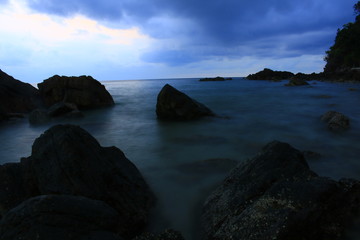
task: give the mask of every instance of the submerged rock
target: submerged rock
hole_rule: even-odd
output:
[[[29,84],[20,81],[15,79],[4,72],[0,70],[0,120],[5,120],[14,113],[28,113],[34,109],[41,105],[39,93],[37,89]]]
[[[295,240],[305,239],[309,240],[322,239],[341,239],[344,235],[345,230],[349,225],[360,209],[360,182],[353,180],[342,180],[338,182],[317,175],[310,170],[301,152],[293,148],[288,144],[275,141],[265,146],[258,155],[244,163],[238,165],[223,182],[208,198],[205,203],[202,216],[204,239],[221,239],[258,240],[262,239]]]
[[[118,231],[122,237],[127,239],[134,236],[145,228],[147,224],[150,208],[154,205],[155,197],[135,165],[129,161],[121,150],[115,147],[101,147],[94,137],[81,128],[73,125],[58,125],[51,128],[34,141],[31,157],[23,158],[21,162],[11,167],[15,173],[4,170],[9,177],[7,181],[0,182],[0,208],[3,214],[16,205],[30,197],[39,195],[58,194],[75,195],[103,201],[116,210],[120,217],[118,221],[119,226]],[[7,194],[13,191],[18,194]]]
[[[348,117],[341,113],[334,111],[329,111],[322,115],[321,120],[327,123],[328,129],[332,130],[333,131],[340,131],[348,129],[350,126],[350,120]]]
[[[118,227],[119,216],[116,210],[112,208],[104,202],[79,196],[61,195],[45,195],[32,198],[25,201],[10,211],[1,219],[0,226],[0,239],[5,240],[23,239],[52,240],[62,240],[66,239],[71,240],[85,239],[98,240],[119,240],[123,239],[116,235]]]
[[[182,121],[198,119],[205,116],[215,116],[215,114],[208,108],[204,105],[191,98],[168,84],[166,84],[159,93],[157,98],[156,113],[159,119],[170,120],[178,120]]]
[[[299,86],[310,85],[306,80],[300,79],[292,79],[286,84],[284,85],[287,86]]]
[[[49,116],[47,111],[42,109],[34,109],[29,115],[29,123],[33,125],[39,125],[47,123],[51,120],[50,116]]]
[[[102,84],[90,76],[71,77],[61,76],[56,75],[38,84],[38,87],[41,95],[44,100],[47,107],[49,107],[59,102],[63,102],[72,103],[76,105],[79,109],[88,109],[108,106],[115,105],[112,97]]]
[[[57,103],[51,106],[48,110],[48,115],[52,117],[55,117],[62,116],[74,111],[78,111],[78,109],[76,105],[72,103],[60,102]]]

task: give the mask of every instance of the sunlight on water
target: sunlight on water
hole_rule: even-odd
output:
[[[348,84],[335,84],[319,82],[308,87],[283,87],[284,82],[248,81],[239,79],[223,82],[200,82],[195,79],[183,79],[179,80],[152,80],[103,82],[116,101],[115,107],[85,112],[86,118],[69,122],[80,125],[91,133],[104,146],[116,146],[123,150],[128,158],[136,164],[151,186],[158,197],[159,204],[154,213],[153,229],[173,228],[181,231],[187,239],[194,239],[196,222],[206,195],[225,177],[227,170],[217,171],[210,167],[196,167],[198,163],[211,159],[215,161],[242,161],[253,156],[269,141],[276,140],[287,142],[300,150],[308,150],[320,153],[322,157],[318,159],[309,159],[309,164],[314,171],[321,175],[339,179],[343,177],[360,179],[360,121],[360,109],[357,105],[360,101],[360,85]],[[157,120],[155,110],[157,94],[166,82],[206,105],[216,113],[229,118],[208,118],[193,122],[165,122]],[[19,161],[20,157],[30,156],[32,142],[51,125],[64,122],[60,120],[45,126],[33,127],[25,119],[0,125],[0,163]],[[319,117],[328,110],[336,110],[350,117],[351,121],[351,129],[343,133],[330,133]],[[349,87],[359,89],[358,91],[349,91]]]

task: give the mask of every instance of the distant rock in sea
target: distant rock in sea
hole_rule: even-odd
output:
[[[286,71],[276,71],[266,68],[265,67],[262,71],[256,72],[258,73],[248,75],[246,78],[249,80],[287,80],[291,79],[294,75],[293,73]]]
[[[302,153],[286,143],[275,141],[266,145],[260,153],[253,158],[237,166],[223,182],[207,199],[204,205],[202,217],[203,229],[203,239],[244,239],[248,240],[271,239],[283,240],[308,239],[327,239],[338,240],[343,239],[346,230],[351,227],[360,209],[360,181],[345,179],[335,181],[325,177],[320,177],[310,169]]]
[[[28,227],[31,234],[43,233],[39,226],[45,226],[49,227],[54,224],[64,228],[60,233],[77,234],[83,227],[87,230],[82,234],[90,234],[87,239],[103,239],[101,238],[93,238],[104,231],[114,231],[124,239],[129,239],[141,233],[147,225],[150,212],[155,203],[155,197],[136,166],[128,160],[122,151],[115,147],[103,147],[87,132],[79,127],[71,125],[57,125],[44,132],[33,144],[31,157],[23,158],[20,163],[9,163],[0,166],[0,213],[4,220],[0,222],[0,239],[26,239],[26,233],[20,230]],[[107,219],[116,214],[110,212],[116,212],[118,216],[111,225],[98,226],[97,222],[101,220],[101,215]],[[87,219],[87,223],[79,224],[79,229],[73,228],[72,223],[77,224],[76,219]],[[30,198],[41,195],[73,195],[71,196],[44,196],[31,200]],[[8,238],[3,238],[15,232],[19,233],[18,237]],[[34,223],[41,216],[47,217],[46,220]],[[84,204],[83,208],[76,210],[71,208]],[[99,207],[94,207],[93,212],[87,211],[95,205]],[[39,239],[54,239],[45,237]],[[26,215],[22,212],[26,210]],[[58,215],[63,212],[63,216]]]
[[[198,80],[200,81],[221,81],[232,80],[232,78],[226,78],[218,76],[217,77],[211,78],[202,78]]]
[[[49,107],[55,104],[60,102],[69,103],[75,104],[80,110],[85,109],[91,109],[100,107],[104,107],[114,105],[114,102],[112,97],[102,84],[90,76],[71,77],[54,75],[54,76],[45,80],[41,83],[38,84],[39,91],[47,107]]]
[[[183,121],[199,119],[199,118],[207,116],[216,116],[211,110],[201,103],[200,103],[181,92],[176,89],[168,84],[166,84],[159,93],[157,99],[156,109],[156,113],[159,119],[168,120],[174,120]]]
[[[12,116],[18,116],[19,113],[28,113],[41,105],[41,101],[40,97],[39,92],[36,88],[29,84],[20,81],[15,79],[4,72],[0,70],[0,121],[7,119]]]

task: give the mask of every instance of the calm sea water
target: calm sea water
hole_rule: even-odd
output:
[[[104,146],[116,146],[124,151],[127,157],[136,164],[158,197],[158,206],[154,213],[152,229],[174,228],[181,231],[187,239],[195,238],[198,215],[205,197],[225,176],[225,172],[189,165],[210,159],[218,159],[242,161],[254,155],[269,141],[276,140],[287,142],[300,150],[310,150],[321,154],[322,158],[309,160],[310,167],[320,175],[338,179],[345,177],[360,179],[360,84],[312,82],[311,86],[285,87],[284,82],[252,81],[236,78],[232,81],[218,82],[200,82],[195,79],[119,81],[102,82],[113,96],[116,103],[115,107],[85,112],[85,118],[76,120],[58,120],[47,125],[36,127],[29,125],[26,119],[0,124],[0,163],[18,162],[21,157],[30,156],[32,143],[38,136],[52,125],[65,122],[79,125],[91,133]],[[157,94],[166,82],[206,105],[215,112],[228,118],[207,118],[193,122],[163,122],[156,119],[155,108]],[[351,119],[351,129],[342,133],[333,133],[328,131],[324,123],[320,122],[320,116],[328,110],[340,111]],[[349,91],[352,87],[358,91]]]

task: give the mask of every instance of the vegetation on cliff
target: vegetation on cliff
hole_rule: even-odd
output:
[[[344,25],[342,29],[338,29],[337,35],[335,39],[334,45],[327,51],[324,60],[327,62],[323,72],[328,73],[337,73],[346,72],[355,68],[360,68],[360,0],[354,6],[354,11],[356,15],[355,22],[351,22]]]

